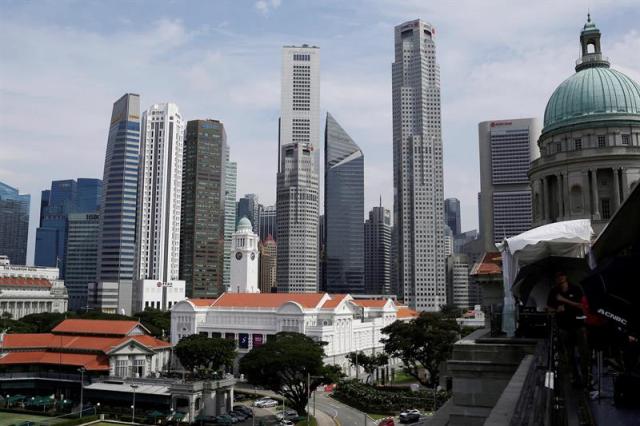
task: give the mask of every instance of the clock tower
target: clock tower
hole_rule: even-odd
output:
[[[239,221],[236,232],[233,234],[232,241],[230,283],[229,292],[246,293],[258,293],[259,249],[258,251],[259,236],[252,231],[252,224],[245,216]]]

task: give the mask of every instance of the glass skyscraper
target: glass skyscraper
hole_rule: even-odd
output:
[[[105,158],[103,180],[103,192],[101,205],[97,268],[97,285],[94,291],[95,299],[89,302],[95,304],[94,308],[115,312],[119,306],[130,310],[132,283],[134,271],[139,156],[140,142],[140,99],[138,94],[126,94],[114,103],[111,118]]]
[[[391,256],[391,241],[392,237],[391,222],[391,214],[389,210],[383,207],[381,202],[379,207],[375,207],[369,212],[369,216],[364,225],[364,229],[365,251],[364,255],[365,261],[365,290],[367,294],[391,294],[392,289],[391,284],[391,271],[392,267]]]
[[[28,236],[30,201],[30,195],[26,194],[19,194],[18,190],[0,181],[0,255],[6,255],[12,264],[21,265],[26,265],[26,257]]]
[[[88,284],[96,281],[97,254],[99,226],[99,213],[93,213],[72,213],[68,215],[68,226],[65,259],[65,277],[64,284],[67,289],[69,298],[69,310],[82,310],[87,309],[87,292]]]
[[[232,235],[235,231],[236,223],[236,196],[237,174],[237,163],[230,161],[230,149],[227,144],[225,155],[225,183],[224,228],[224,258],[223,283],[225,290],[229,288],[230,282],[230,267],[232,243]]]
[[[216,120],[194,120],[187,123],[183,163],[181,227],[180,240],[180,279],[185,281],[187,297],[205,298],[217,296],[223,292],[224,248],[226,135],[223,123]]]
[[[325,195],[326,271],[326,291],[334,293],[364,293],[364,236],[363,232],[364,202],[364,157],[361,150],[333,117],[327,112],[325,131]]]
[[[447,198],[444,202],[445,224],[449,226],[454,236],[461,234],[461,218],[460,201],[456,198]]]

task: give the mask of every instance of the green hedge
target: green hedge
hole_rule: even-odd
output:
[[[426,411],[433,411],[443,405],[446,400],[450,397],[449,393],[445,391],[438,391],[436,394],[436,407],[434,407],[434,395],[432,390],[420,390],[416,392],[404,389],[384,388],[379,388],[365,384],[356,380],[348,380],[340,383],[334,391],[333,397],[342,402],[353,407],[357,408],[362,411],[389,414],[394,414],[404,409],[413,408],[420,409]]]

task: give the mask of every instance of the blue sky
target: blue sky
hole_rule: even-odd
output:
[[[391,63],[393,59],[393,26],[418,17],[436,25],[437,58],[441,68],[445,185],[445,196],[461,199],[463,230],[477,227],[477,193],[479,189],[477,125],[479,121],[543,115],[545,104],[555,87],[572,73],[578,54],[578,36],[589,7],[594,20],[603,33],[603,49],[615,68],[640,81],[640,8],[637,0],[441,1],[412,0],[330,1],[275,0],[247,1],[64,1],[34,1],[0,0],[0,163],[0,180],[32,194],[31,255],[38,215],[40,193],[54,178],[101,177],[111,106],[125,91],[141,94],[143,109],[156,102],[176,101],[186,119],[215,118],[225,122],[233,159],[238,162],[238,195],[254,191],[266,205],[274,202],[277,153],[277,122],[280,99],[280,46],[306,43],[321,46],[321,105],[323,114],[329,110],[365,152],[365,205],[367,212],[382,196],[384,205],[392,207]]]

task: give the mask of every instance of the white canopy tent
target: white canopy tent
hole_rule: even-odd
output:
[[[550,256],[582,258],[588,253],[593,232],[589,219],[558,222],[541,226],[505,240],[499,247],[502,254],[504,297],[502,325],[502,330],[509,336],[514,336],[516,327],[514,298],[511,289],[521,268]]]

